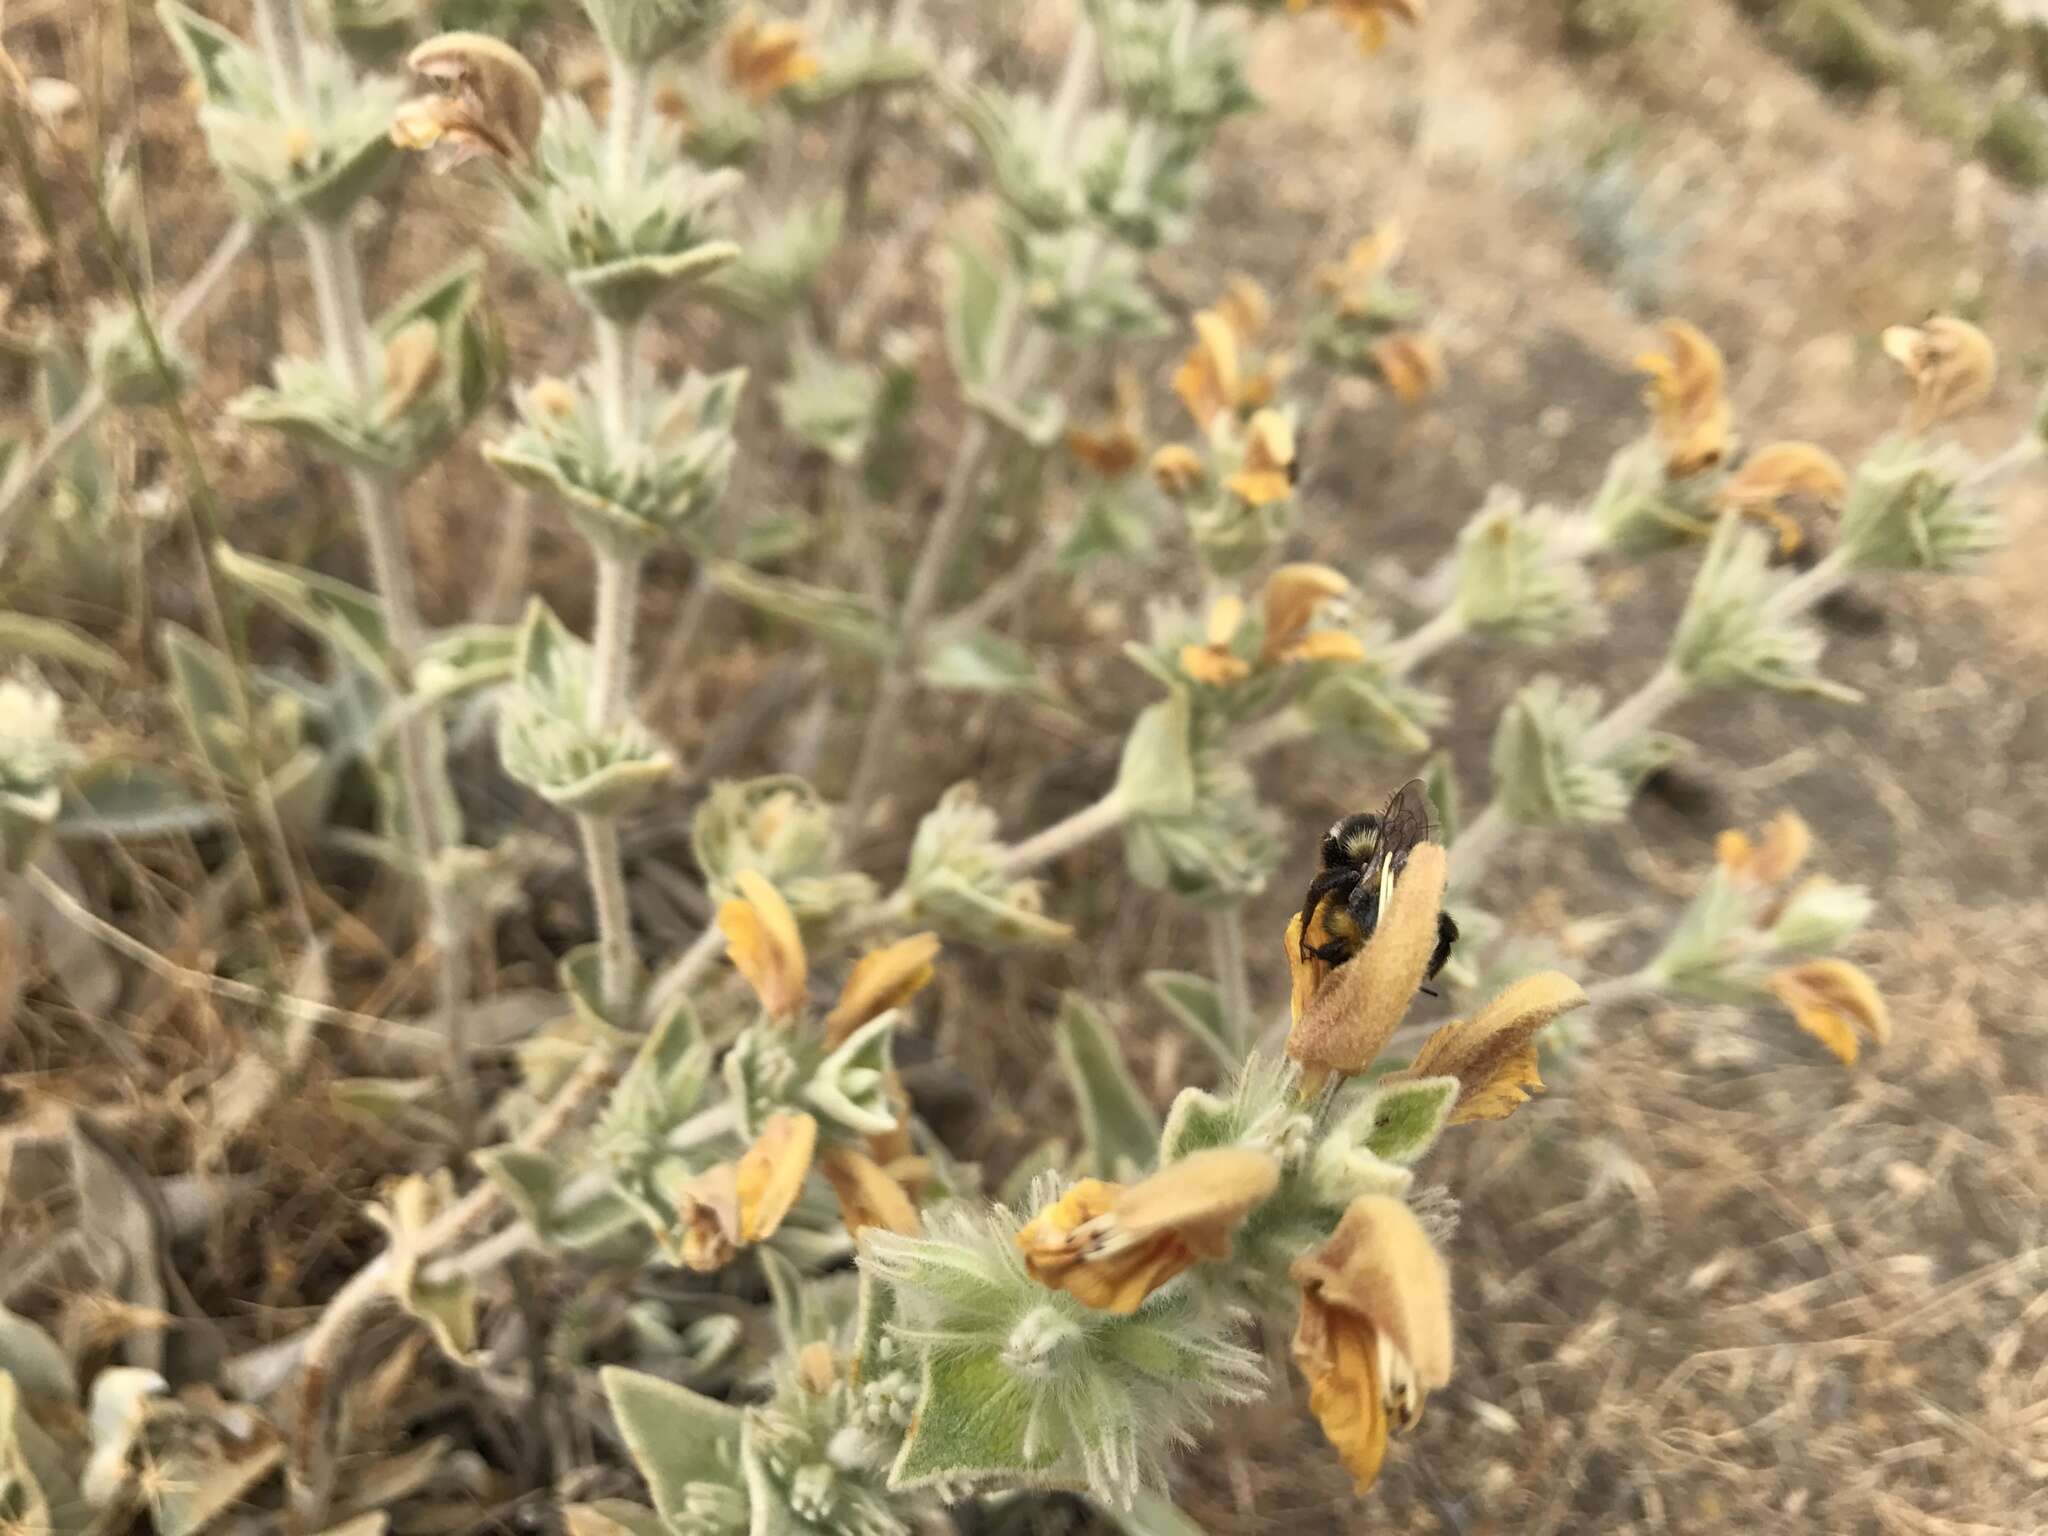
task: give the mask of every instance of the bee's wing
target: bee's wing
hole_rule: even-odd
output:
[[[1408,781],[1392,797],[1383,813],[1378,852],[1382,858],[1400,861],[1415,847],[1431,840],[1434,829],[1433,809],[1424,782],[1419,778]]]

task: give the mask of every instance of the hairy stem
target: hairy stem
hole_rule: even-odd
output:
[[[578,815],[577,824],[583,845],[597,922],[602,993],[606,1007],[620,1015],[630,1004],[637,967],[629,902],[622,861],[617,815]],[[615,1022],[629,1022],[619,1016]]]
[[[1076,848],[1119,828],[1128,820],[1130,813],[1119,791],[1113,788],[1100,799],[1009,849],[1002,863],[1003,872],[1012,876],[1027,873]]]
[[[1228,1038],[1242,1047],[1252,1039],[1255,1031],[1255,1016],[1250,989],[1241,906],[1232,906],[1207,913],[1212,962],[1221,992]]]

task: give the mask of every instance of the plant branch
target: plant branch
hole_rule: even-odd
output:
[[[1113,788],[1100,799],[1009,849],[1001,865],[1004,874],[1017,875],[1027,873],[1078,847],[1119,828],[1129,819],[1130,812],[1118,790]]]

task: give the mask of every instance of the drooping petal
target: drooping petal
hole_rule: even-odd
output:
[[[1997,350],[1987,335],[1975,325],[1954,316],[1935,316],[1919,327],[1893,326],[1883,333],[1884,350],[1905,370],[1916,392],[1909,420],[1910,429],[1918,433],[1970,409],[1988,396],[1997,376]]]
[[[1504,1118],[1542,1086],[1537,1067],[1535,1037],[1549,1022],[1587,1003],[1586,995],[1574,980],[1558,972],[1544,972],[1517,982],[1470,1017],[1443,1025],[1425,1042],[1410,1068],[1391,1076],[1402,1080],[1444,1076],[1457,1077],[1461,1088],[1448,1119],[1449,1125]]]
[[[1654,410],[1657,433],[1665,451],[1668,472],[1675,478],[1684,478],[1721,463],[1733,447],[1732,410],[1725,396],[1725,364],[1718,346],[1692,323],[1674,318],[1663,325],[1669,354],[1647,353],[1638,358],[1636,367],[1651,379],[1646,393]]]
[[[778,889],[756,870],[743,869],[734,877],[741,894],[722,903],[717,919],[734,965],[745,976],[769,1015],[780,1020],[790,1017],[804,1004],[807,988],[807,959],[795,917]]]
[[[782,1111],[768,1117],[761,1134],[738,1162],[736,1174],[740,1239],[746,1243],[759,1242],[775,1234],[795,1202],[811,1167],[817,1138],[817,1121],[807,1113]]]
[[[1307,562],[1283,564],[1270,575],[1263,589],[1265,631],[1263,643],[1266,658],[1278,659],[1304,637],[1323,603],[1349,595],[1352,586],[1346,577],[1331,566]]]
[[[918,1236],[922,1226],[910,1195],[878,1162],[857,1150],[842,1146],[829,1149],[818,1165],[838,1198],[843,1221],[849,1234],[856,1236],[864,1229],[871,1226],[904,1236]]]
[[[1872,980],[1859,968],[1845,961],[1826,959],[1807,962],[1776,973],[1767,980],[1768,989],[1792,1012],[1797,1025],[1820,1040],[1845,1065],[1854,1065],[1860,1054],[1860,1031],[1881,1046],[1890,1042],[1891,1027],[1888,1009]]]
[[[1385,381],[1404,404],[1415,405],[1440,389],[1447,374],[1440,344],[1432,337],[1419,333],[1401,333],[1383,338],[1372,346],[1371,355]]]
[[[1799,869],[1811,851],[1813,839],[1807,824],[1793,810],[1781,810],[1766,827],[1761,839],[1755,842],[1738,829],[1721,832],[1716,843],[1716,861],[1733,876],[1767,887],[1781,884]]]

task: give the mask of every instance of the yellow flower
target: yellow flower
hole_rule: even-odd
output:
[[[1234,595],[1223,595],[1212,606],[1207,624],[1207,644],[1187,644],[1180,649],[1178,660],[1181,671],[1194,681],[1220,687],[1241,681],[1250,675],[1251,665],[1233,652],[1231,645],[1243,621],[1245,604]]]
[[[717,919],[734,965],[745,976],[771,1018],[786,1019],[794,1015],[807,999],[807,959],[795,918],[780,892],[756,870],[744,869],[735,877],[741,894],[722,903]]]
[[[1781,550],[1788,555],[1798,549],[1804,538],[1797,522],[1781,510],[1779,503],[1789,496],[1807,497],[1837,510],[1847,490],[1848,478],[1838,459],[1812,443],[1784,442],[1762,448],[1748,458],[1723,487],[1719,496],[1724,505],[1775,530]]]
[[[1364,660],[1364,650],[1355,637],[1343,631],[1329,630],[1311,633],[1309,628],[1322,604],[1348,595],[1352,588],[1346,577],[1330,566],[1312,563],[1292,563],[1277,568],[1268,579],[1263,590],[1264,627],[1261,660],[1268,663],[1319,660]]]
[[[1448,867],[1443,847],[1425,842],[1412,850],[1372,933],[1358,953],[1338,968],[1300,954],[1301,918],[1297,912],[1287,931],[1287,955],[1294,978],[1295,1021],[1287,1043],[1287,1053],[1308,1070],[1353,1075],[1368,1069],[1400,1023],[1423,981],[1434,950]]]
[[[1362,1196],[1350,1205],[1334,1234],[1320,1250],[1297,1261],[1290,1272],[1302,1289],[1302,1310],[1293,1343],[1295,1359],[1310,1387],[1310,1406],[1362,1493],[1376,1480],[1384,1458],[1390,1426],[1406,1430],[1419,1420],[1429,1391],[1447,1384],[1453,1360],[1448,1277],[1442,1260],[1412,1212],[1399,1200],[1385,1196]]]
[[[782,1111],[769,1116],[759,1137],[738,1162],[736,1176],[740,1241],[751,1245],[773,1235],[794,1204],[811,1166],[817,1139],[817,1121],[807,1113]]]
[[[817,77],[821,66],[807,50],[804,29],[794,22],[762,22],[750,8],[735,19],[724,43],[726,74],[731,83],[758,105],[789,86]]]
[[[542,122],[545,91],[537,71],[518,52],[499,39],[481,33],[457,32],[436,36],[417,46],[407,58],[410,69],[441,86],[441,94],[404,102],[396,112],[390,133],[394,142],[407,149],[434,151],[438,169],[446,169],[483,154],[521,166],[529,164]]]
[[[732,1259],[738,1249],[739,1219],[736,1165],[728,1161],[704,1170],[668,1191],[677,1212],[677,1238],[667,1246],[672,1257],[694,1272],[709,1273],[721,1268]]]
[[[888,1010],[901,1006],[929,983],[934,974],[934,961],[941,946],[936,934],[924,931],[862,956],[855,964],[832,1010],[824,1017],[823,1026],[828,1046],[837,1046],[860,1027]]]
[[[1996,379],[1997,350],[1987,335],[1975,325],[1953,316],[1933,316],[1920,327],[1892,326],[1883,333],[1883,348],[1906,372],[1916,391],[1908,419],[1909,429],[1917,434],[1974,406],[1987,397]]]
[[[1342,263],[1322,263],[1315,276],[1318,289],[1333,300],[1339,313],[1354,318],[1367,314],[1371,309],[1377,279],[1398,257],[1405,243],[1405,231],[1397,221],[1390,221],[1353,243]]]
[[[1543,972],[1516,983],[1468,1019],[1455,1020],[1435,1031],[1422,1047],[1410,1068],[1389,1076],[1389,1081],[1449,1076],[1459,1079],[1460,1091],[1447,1121],[1451,1124],[1503,1119],[1542,1087],[1534,1037],[1553,1020],[1587,1003],[1586,995],[1574,981],[1558,972]]]
[[[1199,489],[1206,479],[1206,471],[1200,456],[1183,444],[1168,444],[1156,451],[1151,464],[1151,474],[1163,493],[1175,498],[1182,498]]]
[[[1731,409],[1725,397],[1725,365],[1718,347],[1701,331],[1687,321],[1673,319],[1663,326],[1670,354],[1646,353],[1637,359],[1635,368],[1651,377],[1646,395],[1656,414],[1656,431],[1665,450],[1668,474],[1681,479],[1722,463],[1733,446]]]
[[[1796,813],[1788,809],[1778,812],[1756,843],[1741,830],[1724,830],[1716,840],[1716,860],[1734,878],[1765,887],[1780,886],[1803,865],[1812,847],[1811,831]]]
[[[537,413],[559,421],[568,418],[575,410],[576,396],[570,386],[558,378],[545,376],[535,381],[528,391],[527,400],[530,408]]]
[[[1248,370],[1243,360],[1244,347],[1265,324],[1268,308],[1263,294],[1247,279],[1237,279],[1216,306],[1197,312],[1193,319],[1197,339],[1173,376],[1172,387],[1202,431],[1213,433],[1220,421],[1268,406],[1274,395],[1281,370],[1276,363]]]
[[[1068,452],[1079,462],[1105,479],[1118,480],[1137,466],[1143,456],[1143,424],[1142,391],[1135,374],[1128,369],[1118,369],[1115,386],[1116,407],[1111,417],[1100,429],[1072,428],[1067,437]]]
[[[1136,1310],[1150,1294],[1202,1260],[1228,1258],[1235,1229],[1276,1188],[1280,1169],[1271,1155],[1246,1147],[1223,1147],[1193,1153],[1132,1186],[1084,1178],[1018,1232],[1015,1239],[1031,1275],[1042,1284],[1068,1293],[1088,1306],[1125,1316]]]
[[[810,1395],[821,1396],[828,1392],[838,1380],[840,1367],[829,1344],[822,1341],[814,1341],[798,1351],[796,1357],[796,1375],[799,1383]]]
[[[1417,404],[1441,388],[1446,374],[1441,348],[1434,338],[1418,333],[1399,333],[1374,343],[1371,354],[1384,380],[1404,404]]]
[[[904,1236],[919,1236],[922,1227],[915,1207],[906,1189],[877,1161],[852,1148],[838,1147],[828,1150],[819,1167],[838,1198],[842,1220],[849,1234],[856,1236],[866,1227],[875,1227]]]
[[[1778,972],[1769,978],[1766,986],[1793,1015],[1797,1025],[1820,1040],[1845,1065],[1854,1065],[1860,1054],[1859,1030],[1879,1045],[1888,1044],[1891,1036],[1890,1016],[1880,993],[1864,971],[1841,960],[1823,959],[1803,963]]]
[[[1291,422],[1277,410],[1261,409],[1252,418],[1247,429],[1247,445],[1241,469],[1226,481],[1227,488],[1248,504],[1258,508],[1291,496],[1295,478],[1295,442]]]

